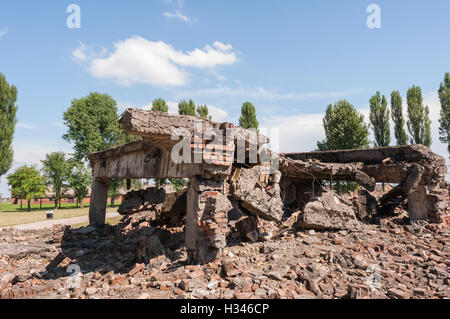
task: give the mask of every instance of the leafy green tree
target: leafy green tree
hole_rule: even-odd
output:
[[[158,98],[154,100],[152,104],[152,111],[168,112],[168,106],[165,100],[161,98]]]
[[[209,115],[209,110],[207,105],[200,105],[198,106],[196,111],[198,116],[202,118],[210,120],[212,119],[211,115]]]
[[[186,100],[184,100],[180,101],[178,105],[178,111],[179,115],[185,115],[192,116],[196,116],[196,109],[195,104],[191,98],[188,103]]]
[[[357,111],[347,100],[342,100],[332,105],[328,105],[325,116],[323,119],[323,125],[326,138],[322,141],[318,141],[317,145],[319,150],[340,150],[360,148],[366,148],[370,146],[368,126],[364,123],[364,116]]]
[[[66,158],[66,154],[62,152],[52,152],[54,153],[47,154],[44,160],[41,161],[42,165],[43,178],[45,178],[47,185],[51,185],[55,194],[55,208],[61,208],[61,199],[64,195],[65,191],[67,187],[67,178],[70,172],[70,164]]]
[[[17,90],[15,86],[8,83],[4,74],[0,73],[0,181],[2,175],[4,175],[11,167],[13,159],[13,153],[12,144],[15,127],[17,121],[16,114],[18,108],[16,104],[17,94]],[[0,195],[0,208],[1,206],[1,193]]]
[[[244,128],[249,129],[249,128],[253,128],[257,129],[259,127],[259,123],[256,117],[256,112],[255,108],[253,104],[249,102],[245,102],[242,106],[241,111],[241,116],[239,120],[239,125]]]
[[[387,106],[387,100],[385,96],[380,97],[380,92],[376,92],[376,94],[370,98],[370,116],[369,116],[375,138],[375,147],[379,147],[388,146],[390,143],[390,135],[389,114],[389,110]]]
[[[115,100],[108,95],[94,92],[83,98],[72,100],[71,105],[64,114],[64,122],[67,127],[67,133],[63,135],[63,138],[70,143],[74,143],[75,158],[78,160],[88,160],[88,155],[92,152],[101,151],[127,142],[136,139],[136,137],[129,135],[120,128],[118,121],[117,107]]]
[[[92,179],[91,172],[87,169],[85,164],[79,161],[75,160],[70,160],[70,171],[67,178],[68,186],[74,191],[75,197],[79,206],[83,208],[83,200],[87,195],[89,190],[88,187],[92,184]]]
[[[423,104],[422,92],[420,87],[414,85],[414,86],[408,89],[407,94],[407,99],[408,109],[407,107],[408,119],[407,124],[410,135],[411,136],[410,141],[413,144],[422,144],[426,146],[431,146],[431,130],[427,127],[431,125],[431,121],[429,118],[429,112],[428,107],[424,107]]]
[[[189,179],[177,179],[171,178],[170,181],[176,191],[177,191],[187,186],[189,182]]]
[[[439,129],[439,133],[440,137],[439,138],[442,143],[447,143],[448,147],[448,151],[450,154],[450,73],[446,73],[444,77],[444,81],[440,85],[438,92],[441,106],[439,123],[440,123]]]
[[[19,168],[13,173],[12,173],[7,176],[8,184],[10,187],[11,195],[16,198],[21,199],[26,199],[28,204],[28,211],[31,211],[31,200],[39,196],[43,196],[46,187],[45,180],[35,166],[26,166],[26,165]]]
[[[357,111],[347,100],[341,100],[332,105],[328,105],[323,121],[323,125],[325,132],[325,139],[317,142],[318,149],[322,151],[329,150],[340,150],[362,148],[366,148],[370,146],[369,135],[369,129],[364,120],[364,116]],[[358,188],[358,183],[335,181],[334,188],[339,192],[343,190],[353,190]]]
[[[405,122],[403,115],[402,99],[399,91],[394,90],[391,94],[391,109],[392,117],[394,124],[395,137],[397,141],[397,145],[406,145],[408,142],[407,134],[404,128]]]

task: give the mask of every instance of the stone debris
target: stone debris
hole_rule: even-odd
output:
[[[0,250],[0,298],[125,299],[134,298],[145,299],[168,298],[205,299],[223,298],[228,299],[247,298],[264,299],[268,298],[297,299],[321,298],[328,299],[354,298],[437,299],[450,298],[450,248],[450,229],[423,221],[419,223],[408,223],[405,213],[399,216],[383,218],[379,225],[364,224],[360,230],[302,230],[287,227],[287,232],[268,241],[242,242],[224,247],[214,261],[200,265],[190,265],[184,242],[184,227],[160,228],[145,225],[128,230],[125,223],[96,230],[74,229],[60,227],[53,230],[19,232],[10,230],[0,231],[0,248],[6,244],[14,246],[37,243],[54,242],[43,249],[27,254],[11,254],[6,250]],[[135,248],[142,236],[153,236],[157,233],[163,251],[152,253],[145,262],[138,261]],[[62,252],[66,256],[58,266],[46,269],[47,265]],[[215,202],[215,209],[221,211],[222,204]]]
[[[266,166],[256,166],[249,169],[237,169],[238,172],[231,178],[231,194],[241,202],[242,206],[250,212],[269,220],[273,220],[277,222],[281,221],[283,214],[283,202],[281,198],[279,181],[280,183],[281,173],[278,171],[272,174],[268,174]]]
[[[302,213],[298,216],[297,226],[301,228],[321,230],[333,230],[346,229],[353,230],[361,227],[360,222],[357,220],[353,206],[346,202],[332,191],[324,188],[322,192],[311,201],[305,205]]]

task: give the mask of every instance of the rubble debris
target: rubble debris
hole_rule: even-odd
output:
[[[166,198],[166,194],[164,188],[149,187],[149,188],[138,190],[129,191],[124,197],[123,201],[119,207],[118,212],[122,215],[127,215],[132,214],[136,212],[147,210],[156,210],[156,206],[165,202]]]
[[[296,153],[282,154],[282,156],[301,163],[311,160],[321,161],[321,163],[346,164],[354,165],[362,162],[362,171],[379,183],[395,183],[400,184],[392,190],[392,194],[386,196],[379,206],[384,207],[387,202],[387,210],[393,209],[395,201],[390,200],[406,196],[408,200],[408,209],[411,220],[422,220],[427,219],[435,223],[441,223],[449,219],[450,213],[448,195],[448,190],[445,186],[445,178],[447,170],[445,158],[434,153],[428,147],[421,145],[406,145],[402,146],[374,148],[366,149],[344,150],[303,153]],[[318,176],[317,178],[328,180],[340,180],[331,174],[328,176]]]
[[[192,263],[213,261],[220,254],[228,232],[227,217],[241,222],[236,223],[240,237],[252,241],[267,240],[273,236],[272,231],[262,231],[260,225],[261,221],[269,221],[279,224],[288,219],[293,212],[300,211],[298,218],[301,227],[326,230],[358,229],[373,211],[373,199],[366,192],[364,201],[348,201],[324,188],[322,180],[340,180],[357,182],[369,192],[375,189],[376,183],[398,183],[390,195],[381,199],[376,211],[386,208],[396,211],[408,208],[410,221],[425,220],[440,223],[449,220],[448,191],[444,183],[446,171],[445,159],[431,152],[429,148],[419,145],[322,152],[278,154],[264,147],[268,139],[257,133],[225,123],[217,123],[209,120],[145,110],[127,109],[119,121],[123,129],[142,139],[115,148],[91,154],[90,159],[93,170],[92,204],[90,208],[90,224],[104,224],[108,184],[111,178],[187,178],[191,180],[183,203],[186,210],[175,211],[175,205],[171,205],[167,194],[156,189],[129,193],[120,209],[120,213],[131,216],[125,227],[130,231],[133,227],[180,226],[186,221],[186,242],[189,259]],[[238,204],[225,211],[231,205],[228,197],[236,199]],[[257,228],[251,221],[255,216],[260,219]],[[181,161],[172,160],[174,152],[182,157]],[[175,202],[182,203],[183,197],[176,194]],[[257,151],[256,162],[253,157],[252,149]],[[228,128],[234,128],[230,136]]]
[[[58,266],[66,257],[64,254],[65,253],[60,252],[45,268],[47,271]]]
[[[450,297],[450,275],[447,264],[450,257],[450,230],[424,221],[409,224],[397,217],[386,217],[380,225],[365,225],[363,231],[322,231],[300,230],[277,237],[267,242],[248,242],[223,248],[217,260],[199,265],[189,265],[182,230],[178,228],[167,228],[170,235],[162,245],[166,253],[151,257],[148,263],[138,263],[133,252],[136,240],[140,239],[147,228],[126,230],[121,226],[108,226],[96,232],[68,229],[16,232],[13,237],[11,230],[0,231],[0,243],[17,244],[46,242],[51,238],[62,238],[57,242],[49,245],[48,250],[40,253],[23,255],[18,258],[0,254],[0,298],[51,298],[78,299],[181,298],[185,299],[230,298],[278,298],[287,299],[322,298],[326,299],[355,298],[394,299],[402,298],[425,299],[444,299]],[[67,258],[60,265],[47,271],[45,267],[60,251],[60,245]],[[66,270],[69,265],[77,265],[82,270],[74,275]],[[173,245],[179,238],[181,242]]]
[[[357,194],[356,198],[354,198],[352,202],[355,207],[355,212],[357,217],[361,222],[371,215],[376,213],[378,202],[376,197],[366,190],[362,189],[357,190]]]
[[[281,221],[283,214],[283,202],[280,193],[280,173],[276,172],[270,175],[267,172],[267,167],[261,166],[256,166],[249,169],[238,169],[240,172],[236,178],[231,180],[231,194],[240,201],[242,206],[250,212],[264,218],[278,222]],[[268,182],[270,177],[272,182]]]
[[[306,204],[302,212],[299,216],[297,226],[305,229],[328,230],[338,230],[343,229],[352,230],[361,229],[361,224],[357,219],[352,205],[350,205],[332,191],[328,189],[324,188],[314,199]]]
[[[155,226],[158,225],[167,225],[176,226],[182,224],[185,218],[186,212],[186,189],[183,189],[176,192],[166,193],[164,189],[151,187],[143,190],[129,192],[124,196],[124,200],[119,208],[118,212],[123,215],[130,216],[131,224],[146,221]]]

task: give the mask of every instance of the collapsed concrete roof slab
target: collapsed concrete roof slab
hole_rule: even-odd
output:
[[[296,153],[286,153],[281,155],[294,160],[299,161],[317,160],[323,163],[333,163],[337,164],[350,163],[363,163],[362,171],[369,176],[374,178],[377,182],[400,183],[408,172],[409,168],[412,164],[418,164],[424,167],[423,180],[425,184],[429,180],[444,180],[447,170],[445,159],[441,156],[432,152],[431,149],[423,145],[406,145],[400,146],[348,150],[322,151]]]

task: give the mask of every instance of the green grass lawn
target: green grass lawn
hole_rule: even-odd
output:
[[[0,212],[12,212],[16,211],[19,212],[27,212],[27,204],[25,200],[24,199],[22,206],[22,210],[20,207],[20,203],[15,205],[9,202],[5,204],[4,201],[1,205]],[[31,211],[41,211],[54,210],[54,205],[55,204],[52,203],[48,204],[42,204],[42,209],[39,204],[35,204],[31,205]],[[73,204],[62,204],[60,208],[57,210],[64,210],[68,209],[70,210],[79,208],[76,203],[71,203]],[[121,203],[120,201],[115,201],[115,207],[118,207]],[[88,208],[90,204],[84,204],[84,208]],[[110,202],[108,202],[108,207],[110,207]]]
[[[55,210],[52,205],[46,205],[46,207],[39,211],[39,204],[37,207],[33,207],[31,212],[26,211],[26,206],[25,209],[20,210],[20,205],[14,205],[6,203],[2,203],[2,208],[0,211],[0,227],[6,227],[42,221],[47,220],[46,211],[52,208],[54,216],[54,219],[61,219],[77,217],[87,215],[89,210],[88,204],[83,208],[76,208],[76,204],[67,204],[63,205],[63,208]],[[116,212],[118,207],[116,204],[115,208],[108,207],[107,212]]]

